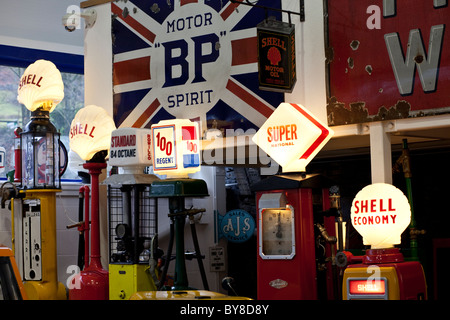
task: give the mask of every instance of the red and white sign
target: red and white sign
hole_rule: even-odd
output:
[[[389,248],[401,243],[401,235],[410,223],[411,217],[411,212],[409,202],[407,198],[401,190],[389,184],[379,183],[368,185],[358,192],[353,201],[351,209],[351,221],[353,226],[360,234],[363,238],[364,245],[371,245],[371,249],[385,248]]]
[[[282,103],[278,107],[261,127],[253,138],[253,141],[282,167],[283,172],[306,171],[305,167],[323,147],[327,143],[334,133],[330,128],[320,122],[317,118],[301,105],[289,103]]]
[[[375,279],[371,280],[363,279],[358,280],[349,280],[349,294],[368,295],[384,295],[386,292],[386,279]]]
[[[432,115],[442,113],[449,113],[450,105],[448,94],[450,87],[450,33],[446,29],[450,22],[450,7],[447,0],[410,0],[406,1],[384,0],[361,1],[347,0],[327,0],[328,31],[329,104],[327,109],[329,125],[341,125],[388,119],[406,118],[421,115]]]
[[[152,132],[153,166],[153,171],[158,174],[177,177],[183,176],[187,177],[189,173],[193,173],[200,170],[200,153],[199,130],[198,123],[185,119],[175,119],[173,120],[164,120],[151,127]]]
[[[160,125],[152,126],[152,133],[154,144],[153,148],[154,156],[153,167],[155,171],[162,170],[173,169],[177,169],[176,145],[175,134],[175,124],[168,124],[166,125]]]

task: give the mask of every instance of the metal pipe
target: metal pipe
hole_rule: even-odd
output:
[[[134,184],[133,189],[134,196],[133,201],[133,209],[132,216],[133,226],[132,231],[133,229],[133,233],[132,235],[134,239],[133,260],[134,263],[138,263],[139,259],[140,252],[138,252],[139,236],[139,229],[140,229],[139,225],[140,207],[139,209],[140,203],[140,193],[139,186]]]
[[[174,238],[174,221],[173,217],[170,217],[170,228],[169,226],[170,232],[169,239],[169,243],[166,255],[166,258],[163,271],[161,277],[160,285],[158,286],[158,290],[161,290],[164,285],[171,258],[172,251]]]
[[[204,267],[202,259],[199,245],[196,230],[194,217],[193,215],[189,215],[189,219],[191,230],[194,246],[196,253],[198,264],[200,271],[201,276],[203,285],[205,290],[209,290],[209,287]]]
[[[84,193],[85,191],[84,199],[85,203],[84,207],[85,209],[84,230],[84,242],[85,240],[84,253],[85,256],[84,261],[84,268],[86,269],[90,264],[89,254],[90,250],[89,248],[90,240],[90,205],[89,201],[90,197],[90,190],[89,186],[84,186]]]
[[[100,244],[99,211],[99,176],[103,168],[106,168],[106,163],[98,163],[93,162],[89,163],[85,163],[83,167],[89,170],[89,174],[91,175],[91,186],[92,190],[91,203],[91,228],[92,232],[91,247],[91,256],[90,267],[97,269],[102,269],[100,251]]]
[[[131,187],[129,186],[122,186],[120,189],[122,193],[122,200],[123,214],[122,223],[126,224],[130,226],[131,226],[130,219],[131,221],[131,205],[130,201],[131,197]]]
[[[337,242],[337,238],[334,236],[329,236],[328,232],[326,230],[321,224],[317,223],[315,224],[321,234],[325,240],[325,241],[329,243],[333,243],[333,244]]]
[[[79,232],[78,251],[78,258],[77,263],[80,270],[82,270],[84,266],[84,262],[85,258],[84,255],[85,251],[85,247],[84,230],[80,230]],[[84,186],[79,188],[79,202],[78,219],[79,223],[82,223],[83,219],[84,212],[83,208],[84,202]]]
[[[240,5],[240,4],[254,7],[259,8],[266,10],[269,10],[277,12],[285,13],[289,15],[292,14],[300,16],[300,21],[303,22],[305,21],[304,4],[304,0],[300,0],[300,12],[294,12],[292,11],[275,8],[264,6],[259,5],[252,3],[248,0],[245,1],[241,0],[242,1],[236,0],[230,0],[231,2],[232,3]]]
[[[409,201],[411,212],[411,219],[409,227],[410,233],[410,239],[411,259],[416,261],[419,260],[418,247],[418,243],[417,238],[418,234],[423,234],[426,232],[423,230],[417,230],[416,222],[415,218],[413,202],[412,185],[412,174],[411,167],[409,150],[407,142],[407,139],[403,139],[403,145],[402,154],[397,160],[393,168],[393,171],[399,171],[399,167],[401,167],[405,178],[406,188],[407,197]]]

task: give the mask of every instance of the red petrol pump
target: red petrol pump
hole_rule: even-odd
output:
[[[103,108],[93,105],[88,105],[77,112],[71,124],[70,139],[70,148],[79,155],[81,159],[87,161],[83,164],[83,168],[87,169],[91,178],[91,202],[90,206],[91,218],[91,232],[90,239],[91,243],[90,257],[90,261],[85,261],[85,268],[73,277],[69,293],[69,300],[107,300],[109,297],[109,280],[108,271],[104,270],[101,263],[100,246],[99,191],[99,177],[103,169],[107,168],[106,159],[109,151],[111,138],[111,132],[116,128],[113,120]],[[89,222],[87,216],[85,223]]]
[[[79,274],[74,277],[75,285],[69,292],[69,300],[104,300],[108,299],[109,286],[108,277],[108,272],[103,269],[101,262],[100,248],[99,219],[99,176],[104,168],[106,168],[106,163],[102,162],[88,162],[82,165],[86,169],[88,169],[91,177],[91,187],[92,191],[91,200],[91,233],[90,238],[91,240],[90,261],[86,262],[86,267]]]
[[[355,257],[347,252],[340,253],[337,260],[342,267],[353,261],[359,262],[348,265],[344,272],[342,287],[342,295],[344,300],[365,300],[372,299],[395,300],[422,300],[427,299],[427,289],[425,275],[421,264],[417,261],[405,261],[400,249],[393,246],[401,243],[401,235],[410,223],[411,213],[409,202],[402,192],[391,184],[377,183],[364,187],[356,196],[351,207],[351,221],[353,225],[363,238],[364,245],[370,245],[371,249],[367,250],[363,257]]]
[[[258,220],[257,291],[258,299],[321,299],[325,297],[330,300],[335,296],[336,288],[333,275],[328,274],[335,269],[334,259],[337,239],[334,234],[335,217],[330,215],[329,181],[320,175],[305,175],[307,165],[335,133],[328,128],[305,107],[297,104],[289,103],[281,103],[251,139],[255,143],[282,167],[283,175],[269,177],[252,187],[256,194]]]
[[[258,249],[257,260],[257,298],[264,300],[314,300],[324,296],[332,299],[334,291],[332,277],[327,276],[324,285],[318,282],[319,274],[317,262],[321,259],[317,256],[316,243],[321,231],[329,241],[327,246],[334,251],[334,246],[329,246],[336,242],[334,227],[335,217],[326,217],[323,213],[330,209],[329,191],[330,181],[320,175],[290,174],[277,176],[272,176],[256,184],[252,188],[256,193],[258,229],[257,236]],[[331,261],[329,258],[325,269],[332,271]],[[315,226],[321,226],[319,231]]]

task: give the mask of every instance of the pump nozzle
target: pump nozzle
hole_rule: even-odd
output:
[[[1,200],[1,208],[4,209],[5,207],[6,200],[8,200],[16,196],[18,193],[16,186],[12,183],[9,181],[7,181],[3,183],[0,188]],[[3,187],[8,183],[12,185],[12,189]]]

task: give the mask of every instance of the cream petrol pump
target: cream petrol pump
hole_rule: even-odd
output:
[[[60,72],[52,62],[44,60],[38,60],[27,68],[21,78],[18,90],[18,101],[24,104],[31,113],[31,120],[20,134],[21,158],[22,165],[21,172],[21,183],[12,205],[14,228],[13,245],[27,294],[29,299],[66,299],[66,293],[64,285],[58,281],[57,272],[56,229],[56,193],[61,191],[61,184],[60,177],[64,163],[61,159],[63,147],[60,141],[60,134],[50,120],[49,114],[64,97],[64,87]]]

